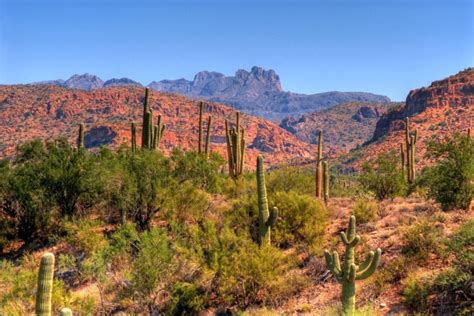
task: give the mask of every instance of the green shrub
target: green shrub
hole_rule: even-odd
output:
[[[207,299],[204,293],[194,284],[186,282],[179,282],[174,285],[171,295],[170,303],[166,314],[173,315],[195,315],[204,309],[204,305]]]
[[[421,219],[407,229],[404,233],[402,239],[403,244],[401,250],[402,254],[423,261],[427,259],[431,253],[442,255],[443,253],[443,233],[442,228],[436,227],[433,223],[426,219]]]
[[[303,195],[293,191],[287,192],[278,192],[271,197],[271,205],[279,207],[279,219],[276,223],[275,229],[272,232],[272,242],[277,245],[284,247],[299,245],[304,245],[309,246],[314,252],[321,246],[323,236],[327,226],[328,212],[324,204],[320,201],[315,199],[311,196]]]
[[[284,167],[273,171],[268,173],[266,176],[267,191],[270,195],[277,192],[284,192],[293,191],[302,194],[314,195],[314,176],[309,171],[302,168],[294,167]]]
[[[455,265],[460,268],[460,269],[469,273],[474,274],[474,251],[465,251],[474,248],[474,219],[471,219],[456,231],[450,239],[449,238],[448,245],[449,249],[454,253],[455,257]]]
[[[371,221],[374,220],[377,214],[377,203],[374,201],[366,199],[359,199],[354,203],[353,210],[353,215],[356,217],[357,223],[363,224]]]
[[[388,198],[393,198],[397,196],[401,196],[406,194],[406,182],[400,169],[399,156],[394,152],[380,154],[374,161],[367,162],[362,165],[362,173],[359,178],[359,180],[363,188],[374,193],[376,198],[380,200]]]
[[[265,247],[259,247],[255,242],[239,238],[238,244],[234,244],[234,250],[230,251],[229,255],[222,258],[222,262],[218,280],[218,292],[223,300],[229,305],[236,305],[242,309],[254,304],[275,305],[286,299],[293,293],[299,291],[305,282],[305,278],[290,273],[295,267],[296,262],[290,257],[285,255],[279,250],[271,246]]]
[[[436,295],[433,303],[436,313],[444,315],[450,314],[463,315],[468,315],[474,311],[473,309],[472,302],[474,298],[471,287],[473,280],[472,274],[457,268],[449,268],[437,275],[432,284],[431,292]]]
[[[434,160],[438,163],[433,167],[425,169],[420,182],[428,187],[429,195],[442,205],[443,210],[448,210],[457,208],[467,210],[469,209],[474,193],[474,145],[470,136],[464,135],[457,133],[451,138],[447,138],[441,142],[429,142],[426,155],[426,158]]]
[[[429,306],[428,303],[428,298],[430,294],[431,285],[428,279],[417,278],[413,276],[409,276],[406,280],[405,286],[402,292],[402,294],[404,305],[412,310],[420,312],[426,312]]]

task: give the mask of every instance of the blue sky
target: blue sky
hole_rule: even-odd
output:
[[[201,70],[214,70],[231,76],[239,68],[249,69],[254,65],[275,69],[280,76],[284,89],[296,92],[311,93],[335,90],[344,91],[366,91],[388,95],[395,100],[404,100],[410,89],[428,85],[431,81],[444,78],[474,64],[474,1],[449,0],[443,1],[390,0],[316,1],[223,0],[219,1],[160,1],[64,0],[60,1],[32,0],[0,0],[0,83],[9,84],[61,78],[66,79],[74,73],[94,73],[105,79],[126,76],[146,84],[154,80],[183,78],[192,79],[195,73]]]

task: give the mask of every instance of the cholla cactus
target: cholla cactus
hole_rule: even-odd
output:
[[[52,312],[52,304],[51,304],[53,285],[54,269],[54,265],[55,259],[54,254],[50,253],[45,253],[41,259],[38,277],[37,293],[36,297],[35,314],[38,316],[50,316]]]
[[[85,127],[84,123],[80,123],[82,124],[79,124],[79,129],[77,141],[77,148],[79,149],[84,148],[84,133]]]
[[[355,247],[361,239],[356,233],[356,221],[355,216],[351,216],[348,227],[347,233],[341,232],[340,236],[346,247],[344,262],[341,268],[338,252],[334,251],[331,256],[329,250],[324,252],[325,257],[328,268],[342,285],[342,303],[344,315],[354,315],[355,310],[356,292],[355,281],[366,279],[374,273],[380,262],[381,250],[379,247],[375,252],[371,251],[364,262],[360,265],[355,265]]]
[[[278,210],[275,206],[270,213],[269,210],[266,190],[265,177],[263,163],[263,157],[258,155],[257,162],[257,183],[258,197],[259,219],[259,230],[258,241],[259,245],[269,245],[271,240],[271,227],[275,224],[278,214]]]
[[[236,111],[236,127],[231,129],[229,128],[229,124],[227,120],[225,120],[226,141],[227,145],[227,152],[229,169],[229,173],[231,177],[235,180],[239,178],[242,175],[245,158],[245,137],[244,130],[240,126],[240,113]]]

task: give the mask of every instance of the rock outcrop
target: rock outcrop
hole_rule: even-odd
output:
[[[335,155],[341,153],[346,152],[367,141],[372,137],[376,124],[381,115],[395,105],[383,104],[355,103],[344,103],[322,111],[307,113],[300,118],[288,117],[282,120],[280,126],[292,133],[302,141],[314,144],[316,143],[319,131],[323,129],[324,145],[330,155]]]

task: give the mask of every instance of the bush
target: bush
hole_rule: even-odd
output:
[[[203,292],[194,284],[186,282],[179,282],[174,285],[171,295],[170,303],[166,314],[173,315],[195,315],[204,309],[204,304],[207,298]]]
[[[357,222],[361,224],[366,223],[375,219],[377,212],[377,203],[374,201],[366,199],[357,199],[353,207],[353,214],[356,218]]]
[[[407,229],[403,235],[401,252],[406,255],[423,261],[428,259],[429,254],[434,253],[441,255],[443,250],[442,239],[443,234],[442,229],[437,227],[431,222],[426,219],[422,219]]]
[[[428,308],[428,298],[430,294],[430,290],[431,286],[429,280],[425,279],[420,279],[413,276],[409,276],[406,281],[406,283],[402,293],[404,304],[407,307],[413,310],[420,312],[426,311]]]
[[[305,281],[304,277],[299,277],[289,272],[295,268],[295,262],[290,257],[286,256],[279,250],[273,247],[260,247],[252,241],[240,239],[237,247],[226,257],[222,258],[224,261],[221,265],[218,281],[218,292],[223,300],[229,305],[236,305],[242,309],[254,304],[275,305],[284,300],[290,295],[300,290]]]
[[[471,219],[455,232],[448,242],[448,246],[450,250],[454,253],[455,257],[455,265],[462,270],[474,275],[474,251],[465,251],[468,250],[472,250],[474,247],[474,219]]]
[[[470,136],[464,135],[457,133],[451,138],[447,138],[442,142],[429,142],[426,155],[427,159],[434,159],[437,163],[434,167],[426,169],[423,173],[421,183],[427,186],[429,190],[429,195],[442,205],[443,210],[448,210],[457,208],[461,209],[468,210],[470,206],[474,192],[474,145]]]
[[[287,192],[277,192],[271,199],[271,204],[278,207],[279,211],[279,217],[276,223],[275,229],[272,230],[272,243],[285,247],[300,245],[304,245],[308,246],[314,251],[318,249],[322,243],[322,239],[327,225],[328,212],[325,206],[321,201],[317,200],[310,196],[306,195],[302,195],[293,191]]]
[[[373,161],[362,164],[362,173],[359,180],[363,188],[374,193],[377,199],[382,200],[388,198],[392,198],[406,194],[406,182],[400,169],[398,155],[393,152],[379,154],[380,155]]]
[[[432,285],[431,292],[435,294],[435,299],[433,308],[437,314],[444,315],[449,315],[453,314],[460,315],[469,315],[473,310],[472,301],[474,298],[471,287],[473,280],[472,274],[468,272],[463,271],[458,268],[449,268],[438,275],[434,280]]]
[[[292,167],[286,167],[284,168],[278,169],[268,173],[266,176],[267,190],[269,194],[280,192],[284,192],[293,191],[302,194],[315,195],[315,188],[314,175],[302,168]]]

